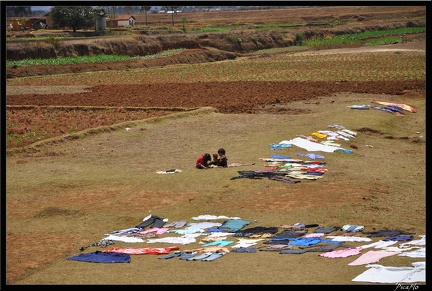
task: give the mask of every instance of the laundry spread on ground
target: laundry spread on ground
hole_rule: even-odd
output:
[[[415,113],[417,112],[417,108],[414,107],[406,104],[400,103],[394,103],[382,101],[377,100],[373,100],[370,102],[374,103],[387,106],[396,106],[402,108],[402,109],[410,112]]]
[[[356,104],[347,106],[348,108],[358,110],[378,110],[384,112],[389,113],[398,117],[404,117],[405,115],[405,111],[411,112],[412,113],[416,113],[417,109],[414,107],[406,104],[400,103],[394,103],[382,101],[374,100],[372,100],[371,103],[378,104],[384,106],[374,106],[370,104]]]
[[[284,223],[277,226],[259,226],[257,220],[244,220],[239,217],[206,214],[190,218],[195,222],[189,222],[185,219],[169,222],[169,219],[151,215],[146,216],[141,222],[131,227],[113,231],[99,241],[80,248],[80,252],[90,247],[99,247],[104,248],[117,242],[147,244],[161,243],[175,245],[171,247],[143,247],[133,248],[111,247],[110,249],[74,256],[66,259],[88,262],[102,263],[131,262],[131,255],[142,255],[149,254],[158,255],[159,260],[177,259],[181,261],[193,261],[210,262],[218,260],[232,252],[253,254],[259,251],[274,252],[286,255],[303,255],[311,252],[318,253],[318,257],[325,259],[334,259],[352,257],[356,257],[348,266],[366,265],[369,269],[351,280],[355,282],[379,282],[384,283],[425,282],[425,262],[415,262],[412,267],[398,267],[378,265],[370,265],[391,256],[398,256],[412,258],[426,258],[426,235],[421,235],[418,240],[415,233],[394,229],[365,231],[365,225],[347,224],[340,226],[321,226],[315,223],[304,224],[299,222],[291,224]],[[275,181],[293,184],[298,183],[302,180],[319,180],[328,171],[327,162],[316,159],[325,159],[325,156],[314,152],[341,153],[353,154],[352,150],[343,148],[344,142],[357,138],[357,132],[347,129],[343,125],[332,124],[326,130],[322,129],[312,131],[307,135],[299,135],[292,139],[270,144],[270,150],[294,151],[293,145],[311,153],[297,153],[273,155],[267,158],[262,158],[264,170],[238,170],[238,175],[229,180],[250,179],[258,180],[266,178]],[[386,109],[395,111],[408,110],[415,112],[414,108],[397,104],[382,104],[394,107]],[[201,247],[181,250],[177,245],[187,245],[199,243]],[[158,172],[158,174],[181,173],[178,168]],[[371,109],[371,106],[362,105],[350,107],[354,109]],[[234,163],[230,167],[256,164],[246,164]],[[309,160],[291,158],[295,155],[297,157],[307,157]]]
[[[357,136],[357,132],[347,129],[343,125],[332,124],[327,126],[330,128],[334,128],[337,130],[318,130],[310,132],[309,135],[299,135],[293,139],[287,140],[282,140],[279,144],[279,148],[285,147],[286,148],[291,148],[293,145],[307,150],[308,151],[320,151],[325,152],[332,153],[336,151],[340,151],[348,153],[352,153],[352,151],[347,149],[343,148],[340,143],[334,143],[334,141],[349,141]],[[319,155],[315,154],[317,156],[308,156],[313,159],[319,157]],[[271,145],[275,148],[275,143]],[[296,154],[299,155],[305,155],[303,154]]]
[[[333,130],[323,129],[310,132],[309,135],[300,135],[290,140],[283,140],[278,143],[270,143],[271,150],[279,150],[292,151],[293,145],[305,149],[311,153],[294,153],[298,157],[306,157],[311,160],[295,159],[290,155],[272,155],[268,158],[259,158],[265,162],[264,166],[265,170],[246,170],[238,171],[239,176],[234,176],[229,180],[245,179],[243,178],[254,179],[260,179],[267,178],[274,181],[283,182],[289,184],[295,184],[301,182],[300,180],[317,180],[323,178],[323,174],[328,171],[325,161],[317,161],[317,159],[324,159],[325,156],[314,152],[321,151],[331,153],[338,152],[352,154],[352,150],[341,147],[344,141],[348,141],[357,137],[358,133],[348,129],[341,125],[335,124],[331,124],[327,126]]]
[[[293,223],[286,222],[273,226],[262,226],[255,220],[246,220],[239,217],[206,214],[192,217],[190,221],[186,219],[175,220],[170,222],[168,218],[164,218],[150,214],[134,226],[106,233],[102,239],[79,249],[81,252],[91,247],[105,248],[119,242],[139,244],[139,247],[112,247],[99,251],[84,253],[67,258],[66,260],[99,263],[129,263],[134,255],[156,255],[160,261],[176,259],[180,261],[197,262],[212,262],[216,260],[220,260],[231,253],[246,253],[249,257],[258,251],[286,255],[306,256],[311,252],[317,254],[320,259],[333,259],[353,257],[348,266],[355,266],[366,265],[367,270],[353,279],[354,282],[380,282],[384,283],[411,282],[425,282],[425,262],[419,262],[413,263],[413,267],[399,267],[370,264],[380,262],[391,256],[396,256],[411,258],[426,259],[426,235],[421,235],[398,229],[388,229],[368,231],[367,226],[349,223],[339,226],[297,222]],[[143,244],[154,244],[163,243],[164,247],[143,247]],[[179,247],[179,245],[187,245],[199,243],[200,247]],[[279,155],[273,158],[289,159],[289,156]]]

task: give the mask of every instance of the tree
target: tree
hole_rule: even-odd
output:
[[[101,17],[106,17],[107,15],[107,13],[104,7],[100,6],[101,7],[94,8],[92,12],[93,14],[93,15]]]
[[[31,16],[32,14],[31,6],[7,6],[6,9],[6,16],[9,17],[18,17]]]
[[[61,6],[54,6],[51,10],[52,21],[54,26],[65,27],[71,27],[74,33],[78,29],[87,28],[93,26],[95,23],[95,14],[93,8],[90,6],[73,6],[69,7]]]
[[[110,20],[109,23],[110,32],[112,28],[112,20],[116,18],[116,15],[118,8],[117,6],[102,6],[106,12]]]
[[[172,13],[172,25],[174,25],[174,14],[177,14],[177,10],[181,7],[179,6],[164,6],[165,10],[166,11],[170,10]]]
[[[126,6],[123,8],[126,13],[127,14],[131,14],[131,12],[132,12],[134,8],[131,6]]]
[[[106,11],[108,15],[111,19],[115,19],[116,17],[117,11],[118,13],[118,7],[116,6],[100,6]]]
[[[296,33],[295,38],[295,45],[297,45],[302,46],[304,38],[304,35],[301,33]]]
[[[187,21],[186,17],[182,17],[183,29],[184,32],[186,32],[186,26],[185,25]]]
[[[141,6],[140,9],[140,14],[143,10],[145,14],[145,24],[147,27],[147,13],[151,8],[151,6]]]

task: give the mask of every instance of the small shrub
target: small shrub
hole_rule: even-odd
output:
[[[58,49],[60,46],[60,40],[58,38],[52,37],[48,37],[43,41],[45,42],[52,45],[55,49]]]
[[[304,38],[304,35],[301,33],[296,33],[295,38],[295,45],[297,45],[302,46]]]

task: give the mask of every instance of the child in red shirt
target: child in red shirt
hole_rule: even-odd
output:
[[[196,161],[196,168],[201,169],[207,169],[209,165],[210,160],[211,162],[211,157],[209,153],[205,153],[205,154],[199,156],[197,160]]]

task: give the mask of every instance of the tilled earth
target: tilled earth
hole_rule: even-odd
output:
[[[307,100],[321,96],[330,96],[334,93],[343,92],[398,95],[407,90],[412,91],[425,91],[425,81],[345,82],[297,82],[293,81],[283,82],[218,82],[174,83],[131,84],[116,84],[114,79],[112,84],[107,84],[85,87],[67,83],[65,87],[48,86],[44,89],[39,87],[39,92],[35,92],[36,87],[16,86],[8,86],[7,91],[7,105],[66,106],[102,106],[125,107],[174,107],[193,108],[207,106],[215,107],[222,113],[234,113],[287,112],[283,105],[293,101]],[[142,61],[134,66],[149,67],[232,59],[233,55],[222,52],[218,53],[193,49],[180,54],[164,58]],[[38,72],[43,72],[51,74],[131,68],[131,61],[110,66],[106,64],[85,64],[65,66],[39,66],[24,69],[18,75],[27,74],[31,76]],[[373,50],[393,49],[402,50],[425,50],[425,42],[414,41],[406,44],[387,45],[383,47],[359,48],[345,48],[346,52]],[[343,53],[345,49],[337,49],[338,53]],[[333,50],[319,52],[324,54]],[[42,93],[44,97],[40,98]]]
[[[425,83],[421,81],[355,82],[233,82],[216,83],[210,82],[204,83],[121,85],[100,85],[89,88],[91,92],[66,94],[68,93],[46,95],[42,98],[37,94],[29,94],[8,96],[8,105],[67,106],[84,106],[143,107],[179,107],[192,108],[209,106],[217,108],[221,113],[258,113],[262,111],[272,111],[276,110],[270,105],[283,105],[292,101],[298,101],[312,99],[318,96],[328,96],[338,92],[345,92],[394,95],[403,94],[404,90],[423,90]],[[278,106],[278,111],[284,111],[283,106]]]

